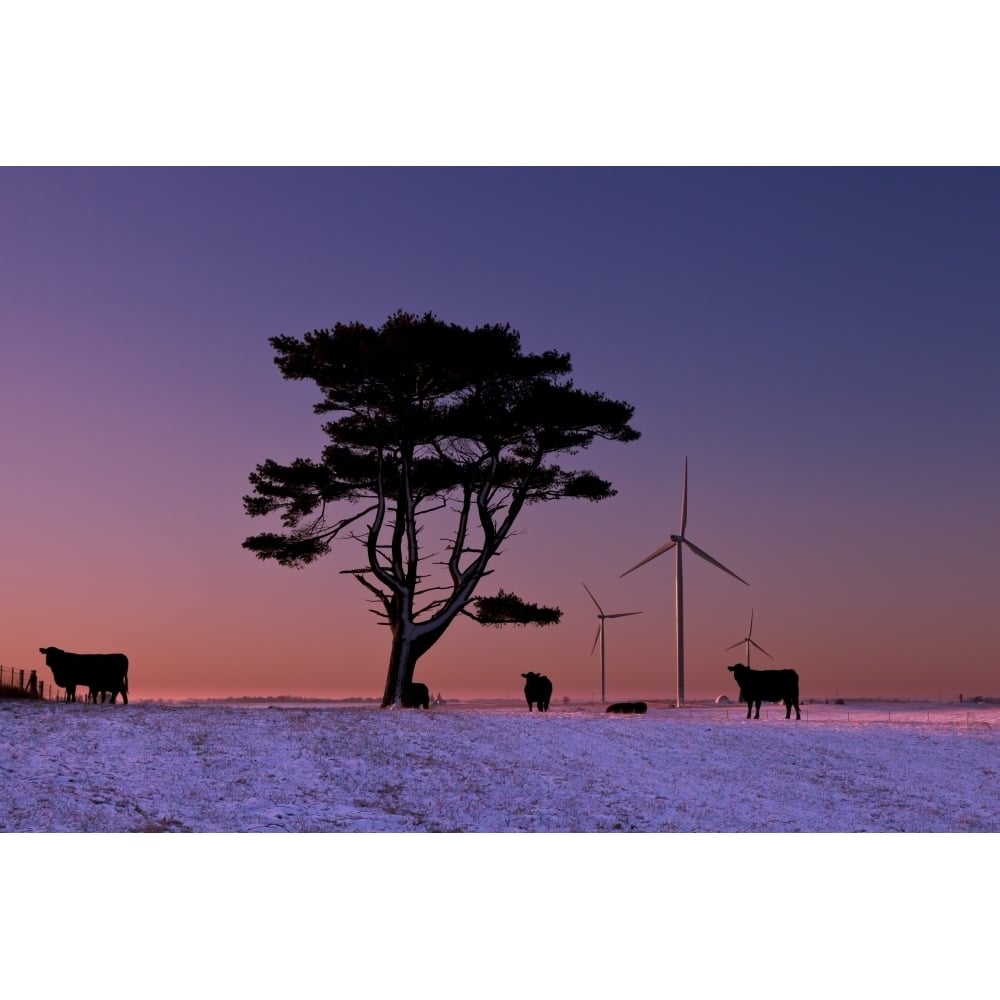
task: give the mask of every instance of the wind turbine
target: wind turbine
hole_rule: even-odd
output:
[[[688,464],[686,456],[683,491],[680,534],[670,535],[670,540],[621,575],[622,577],[670,550],[676,547],[676,631],[677,653],[677,691],[676,704],[679,708],[684,700],[684,638],[682,554],[685,546],[695,554],[748,586],[746,581],[698,547],[686,537],[688,478]]]
[[[770,658],[774,659],[767,651],[751,638],[752,634],[753,620],[754,614],[752,608],[751,613],[750,623],[747,636],[743,639],[729,647],[726,647],[726,651],[733,649],[745,643],[746,645],[746,667],[750,666],[751,645]]]
[[[605,620],[635,615],[643,612],[630,612],[605,614],[599,603],[587,586],[583,583],[584,588],[598,609],[599,627],[591,651],[592,655],[599,639],[601,644],[601,702],[605,704]]]

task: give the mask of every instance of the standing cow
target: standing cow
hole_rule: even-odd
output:
[[[110,693],[113,704],[120,692],[124,704],[128,704],[127,657],[122,653],[100,654],[75,654],[51,646],[39,648],[53,674],[55,684],[66,689],[67,701],[76,701],[76,687],[87,686],[96,701],[96,693]]]
[[[402,696],[402,706],[405,708],[429,708],[429,690],[426,684],[418,682],[410,682],[404,688]]]
[[[740,697],[748,703],[747,719],[751,718],[751,711],[756,708],[754,718],[759,719],[761,701],[776,702],[783,701],[786,707],[786,719],[790,718],[792,708],[794,707],[797,721],[801,718],[799,704],[799,681],[797,672],[792,669],[766,670],[753,670],[740,663],[726,668],[733,673],[739,687]]]
[[[552,690],[552,682],[547,676],[532,672],[528,672],[521,675],[525,680],[524,691],[530,713],[533,704],[537,704],[539,712],[548,711]]]

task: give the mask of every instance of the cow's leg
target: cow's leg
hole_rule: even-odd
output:
[[[748,703],[748,708],[746,718],[750,719],[752,715],[753,704],[753,700],[748,700],[747,705]]]
[[[799,706],[797,702],[795,702],[794,705],[795,710],[796,714],[796,719],[799,720],[801,719],[800,711]]]
[[[791,700],[786,703],[786,720],[790,718],[792,707]],[[796,711],[798,716],[798,710],[796,706]]]
[[[754,704],[755,708],[755,713],[754,718],[759,720],[759,716],[760,708],[762,703],[761,700],[756,700]]]

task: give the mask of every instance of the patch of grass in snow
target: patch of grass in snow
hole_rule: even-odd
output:
[[[38,696],[31,694],[26,690],[21,689],[20,687],[4,684],[0,684],[0,699],[38,700]]]
[[[192,828],[186,825],[182,822],[172,818],[164,817],[159,819],[148,819],[141,825],[133,829],[132,832],[141,833],[191,832]]]

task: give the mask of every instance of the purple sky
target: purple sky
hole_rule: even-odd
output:
[[[418,665],[417,678],[446,696],[519,695],[522,669],[551,675],[556,699],[600,696],[600,654],[589,655],[597,622],[583,580],[608,610],[645,612],[608,623],[607,696],[665,698],[674,695],[673,558],[669,555],[620,580],[618,575],[678,530],[684,457],[690,461],[689,538],[751,583],[749,589],[693,557],[685,560],[688,697],[735,696],[729,665],[754,609],[754,639],[801,676],[802,697],[1000,694],[995,629],[1000,496],[1000,297],[1000,172],[994,169],[0,169],[0,391],[3,560],[0,663],[45,670],[38,647],[128,652],[134,697],[281,693],[380,696],[389,638],[368,613],[364,591],[337,571],[359,562],[350,545],[303,572],[258,562],[239,543],[263,526],[242,514],[248,475],[260,461],[317,455],[322,440],[309,386],[281,381],[267,339],[353,320],[377,325],[399,308],[463,324],[511,322],[527,349],[570,351],[577,384],[633,403],[639,443],[596,447],[580,461],[612,479],[619,496],[600,505],[563,503],[528,510],[488,583],[565,610],[557,628],[495,631],[461,621]]]

